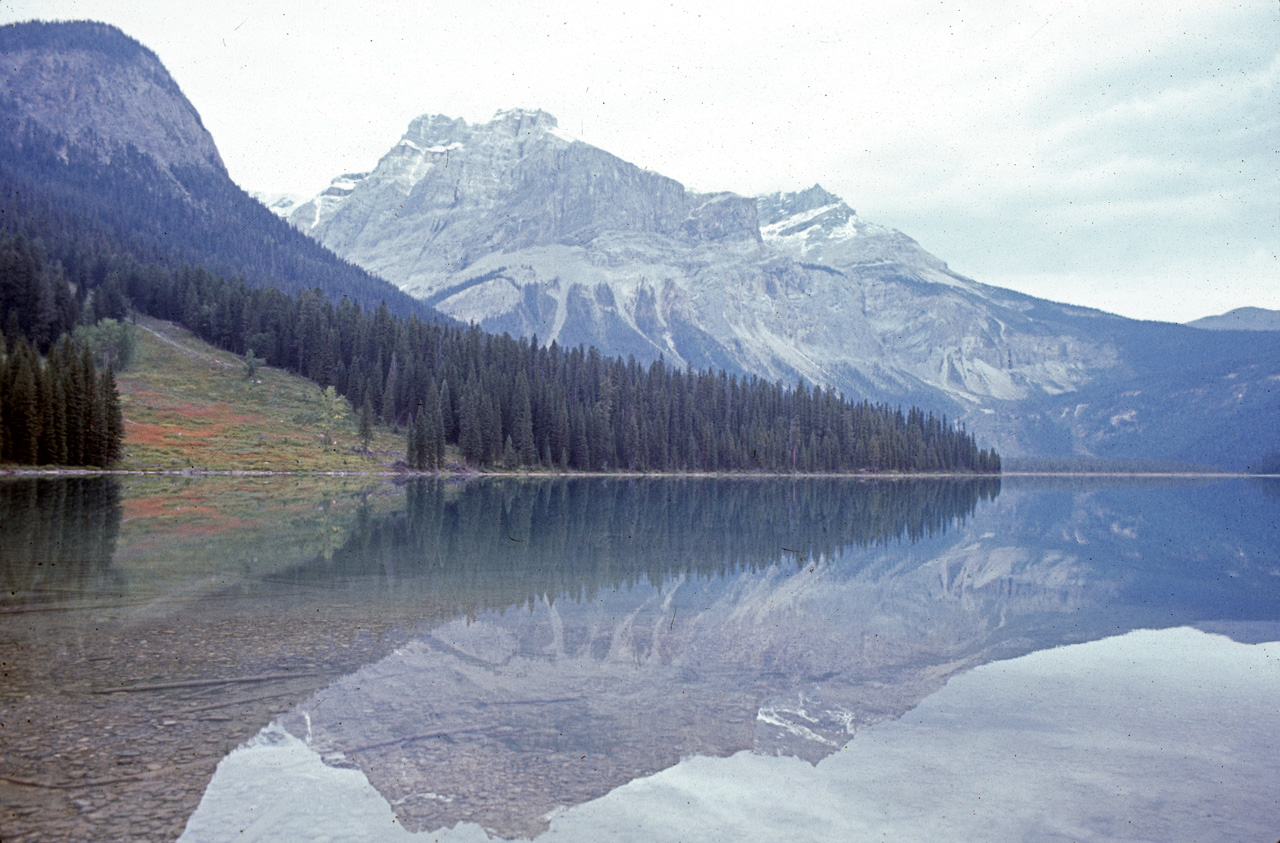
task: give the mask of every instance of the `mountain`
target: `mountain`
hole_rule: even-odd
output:
[[[1176,460],[1245,468],[1280,443],[1280,404],[1273,378],[1280,375],[1280,342],[1211,334],[1183,326],[1140,322],[1085,308],[1054,303],[966,279],[901,232],[864,220],[840,198],[820,188],[751,198],[729,193],[701,194],[566,135],[545,111],[511,110],[482,125],[436,115],[419,117],[371,172],[340,175],[324,192],[287,212],[290,223],[330,248],[460,321],[563,345],[596,344],[603,352],[759,375],[835,386],[849,396],[919,404],[958,418],[1006,454]]]
[[[1224,314],[1200,318],[1187,323],[1193,327],[1212,330],[1280,331],[1280,311],[1251,307],[1243,307],[1234,309]]]
[[[756,200],[731,194],[700,194],[558,132],[555,119],[542,112],[510,111],[481,126],[437,116],[420,117],[371,173],[340,175],[322,194],[292,210],[289,221],[345,257],[370,269],[460,320],[560,344],[595,343],[608,352],[758,373],[764,376],[834,384],[853,394],[954,398],[954,407],[985,398],[1021,397],[1030,389],[1063,391],[1081,380],[1069,367],[1044,367],[1037,358],[1039,345],[1071,343],[1075,356],[1100,367],[1109,363],[1107,350],[1046,331],[1030,330],[1005,349],[998,341],[1000,326],[989,321],[988,300],[1000,292],[960,277],[902,233],[861,221],[850,208],[820,188]],[[965,335],[967,348],[948,348],[953,335]]]
[[[336,300],[346,295],[372,310],[384,299],[394,312],[438,319],[438,315],[388,283],[339,258],[283,223],[230,180],[215,143],[195,110],[153,52],[109,25],[89,22],[55,23],[31,22],[0,27],[0,46],[6,78],[0,103],[0,230],[40,241],[65,268],[72,282],[92,289],[103,281],[102,260],[127,256],[140,265],[157,264],[170,270],[196,264],[220,275],[245,277],[251,285],[277,287],[290,293],[319,287]]]

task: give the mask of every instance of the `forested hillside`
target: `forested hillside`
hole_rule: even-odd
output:
[[[604,357],[594,349],[559,347],[393,315],[384,303],[369,312],[347,297],[336,305],[316,289],[292,296],[272,287],[251,288],[241,279],[227,280],[199,267],[168,268],[114,253],[90,255],[95,274],[79,273],[73,285],[63,263],[85,255],[80,243],[68,237],[32,242],[19,233],[0,242],[0,320],[11,338],[2,380],[7,462],[106,465],[119,451],[119,423],[97,435],[104,444],[90,455],[64,450],[80,436],[67,427],[76,409],[58,409],[63,396],[74,404],[93,394],[103,404],[85,424],[95,431],[119,416],[109,371],[96,376],[91,359],[64,340],[44,365],[37,356],[77,324],[125,318],[131,310],[182,323],[206,341],[243,356],[251,367],[263,363],[294,371],[348,398],[363,416],[406,427],[407,462],[414,469],[439,469],[447,443],[457,444],[469,466],[564,468],[577,470],[835,472],[862,471],[999,471],[999,456],[978,446],[964,430],[925,412],[847,401],[832,391],[800,384],[793,389],[755,379]],[[78,361],[75,377],[60,373],[68,361]],[[59,386],[78,379],[89,387]],[[9,220],[40,220],[32,213]]]
[[[429,307],[330,253],[270,213],[231,181],[198,115],[152,52],[112,27],[83,23],[0,27],[0,49],[8,62],[9,85],[0,95],[0,232],[6,257],[0,268],[0,324],[9,336],[8,377],[23,386],[72,353],[60,351],[43,364],[24,342],[45,353],[69,330],[137,312],[183,324],[205,341],[243,356],[249,370],[264,362],[302,375],[348,398],[367,429],[374,417],[406,429],[405,447],[411,468],[438,468],[447,443],[455,443],[469,466],[675,471],[998,471],[1000,458],[952,423],[922,412],[846,401],[834,392],[799,384],[793,389],[755,378],[605,357],[594,349],[539,345],[536,338],[516,340],[446,323]],[[26,461],[60,463],[61,450],[23,447]],[[36,401],[53,400],[59,389],[35,384]],[[12,387],[0,397],[6,413],[26,419],[26,410],[11,411]]]
[[[430,319],[443,318],[388,283],[344,261],[279,220],[222,174],[195,167],[175,167],[164,173],[152,159],[131,149],[107,166],[73,155],[65,161],[59,154],[66,141],[30,125],[17,138],[0,129],[0,201],[4,229],[49,243],[57,241],[59,258],[70,282],[95,287],[105,282],[111,255],[127,254],[142,263],[174,269],[197,264],[222,275],[242,277],[252,286],[271,286],[291,292],[319,288],[336,297],[347,296],[371,308],[384,300],[393,312]],[[0,120],[12,119],[0,95]]]
[[[0,93],[0,208],[5,229],[47,242],[62,241],[59,258],[73,284],[88,279],[92,288],[104,281],[103,256],[126,253],[143,263],[175,268],[199,264],[220,275],[243,277],[250,286],[273,286],[293,293],[318,287],[336,299],[346,295],[369,309],[385,299],[392,312],[439,319],[435,312],[386,282],[343,260],[279,220],[229,178],[213,140],[194,109],[152,51],[112,26],[83,21],[62,23],[33,22],[0,27],[0,51],[6,58],[7,85]]]
[[[846,401],[834,392],[799,384],[792,390],[756,379],[602,357],[595,349],[569,349],[392,315],[384,303],[370,313],[348,298],[335,305],[316,289],[291,297],[273,288],[250,288],[242,279],[226,280],[198,267],[172,271],[123,256],[97,256],[106,280],[96,287],[69,284],[58,258],[77,246],[62,239],[46,247],[14,235],[0,246],[0,318],[17,336],[5,370],[5,411],[9,461],[43,464],[81,464],[53,445],[27,445],[30,430],[58,430],[62,411],[40,409],[60,390],[41,386],[34,372],[51,371],[66,358],[93,364],[63,341],[43,369],[24,336],[32,335],[37,349],[81,320],[124,317],[130,309],[184,324],[205,340],[245,357],[250,366],[265,363],[298,373],[347,397],[364,415],[405,427],[409,466],[420,469],[440,468],[446,443],[457,443],[468,465],[644,471],[999,471],[998,455],[978,448],[969,434],[930,414]],[[104,465],[115,450],[83,462]]]
[[[392,315],[384,304],[369,312],[347,298],[336,305],[314,290],[292,297],[270,288],[255,289],[197,268],[172,272],[123,262],[111,271],[124,297],[145,314],[182,323],[206,341],[258,361],[300,373],[323,387],[331,386],[364,413],[410,429],[407,445],[412,468],[438,468],[445,443],[457,443],[468,465],[593,470],[710,471],[999,471],[998,455],[978,448],[970,434],[922,411],[849,403],[833,392],[800,384],[795,388],[709,371],[699,372],[603,357],[594,349],[560,347]]]

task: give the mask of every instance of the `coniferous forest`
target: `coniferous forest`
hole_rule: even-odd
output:
[[[120,451],[112,372],[91,371],[92,361],[58,338],[79,325],[141,313],[182,324],[206,341],[236,354],[299,374],[346,397],[361,415],[404,430],[408,468],[422,470],[443,468],[445,444],[457,445],[468,467],[568,469],[586,471],[748,471],[781,472],[930,471],[999,472],[996,452],[980,449],[967,431],[929,413],[848,401],[832,391],[800,383],[791,388],[750,377],[603,357],[597,350],[493,335],[450,323],[385,283],[309,244],[304,250],[291,241],[303,237],[239,191],[200,173],[179,174],[197,203],[155,187],[169,179],[141,156],[103,169],[94,162],[58,159],[31,131],[0,143],[0,327],[8,340],[3,372],[4,460],[45,464],[107,465]],[[200,215],[206,208],[235,208],[244,222]],[[77,423],[93,434],[80,452]]]
[[[348,298],[335,305],[316,289],[292,297],[271,287],[254,288],[187,266],[175,272],[122,257],[111,261],[103,283],[89,294],[90,278],[67,279],[84,301],[80,308],[97,316],[117,318],[129,309],[181,323],[214,345],[302,375],[346,397],[354,407],[367,407],[386,424],[405,428],[409,468],[430,470],[442,467],[445,444],[456,444],[469,466],[558,468],[574,470],[832,472],[863,471],[999,471],[998,455],[979,448],[965,431],[923,411],[849,402],[833,392],[801,383],[790,389],[755,378],[606,358],[594,350],[488,335],[477,329],[442,325],[393,315],[384,304],[369,313]],[[11,370],[34,371],[33,354],[18,348]],[[34,251],[19,238],[12,238],[9,251]],[[16,312],[9,298],[0,307]]]
[[[106,467],[119,458],[124,437],[123,422],[112,368],[99,369],[88,349],[73,342],[70,333],[77,324],[81,310],[60,268],[44,266],[40,251],[21,238],[0,237],[0,343],[0,463]]]

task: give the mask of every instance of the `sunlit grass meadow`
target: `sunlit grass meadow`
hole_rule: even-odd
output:
[[[335,412],[327,419],[321,390],[314,383],[276,369],[259,368],[250,379],[243,360],[199,341],[188,331],[170,323],[140,318],[137,327],[137,351],[133,365],[116,376],[125,423],[125,454],[118,468],[140,470],[361,471],[392,471],[394,462],[404,456],[404,436],[378,425],[367,455],[358,441],[355,415],[345,400],[339,397]]]

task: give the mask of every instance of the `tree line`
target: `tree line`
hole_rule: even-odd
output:
[[[8,353],[0,353],[0,464],[108,467],[121,456],[124,435],[122,415],[112,368],[98,370],[87,347],[78,346],[66,334],[44,360],[22,336]]]
[[[73,293],[59,264],[46,264],[41,249],[22,238],[0,236],[0,324],[5,326],[0,335],[0,463],[105,467],[120,458],[125,431],[112,366],[98,367],[87,344],[74,342],[71,334],[83,315],[92,320],[92,311]]]
[[[646,366],[632,359],[606,358],[596,349],[490,335],[476,328],[440,324],[392,314],[385,303],[370,311],[348,297],[335,304],[318,288],[292,296],[273,288],[255,288],[193,266],[171,271],[120,257],[104,280],[126,304],[154,317],[180,322],[210,344],[294,372],[335,391],[385,424],[405,428],[409,468],[428,470],[441,468],[446,444],[456,445],[469,466],[576,470],[830,472],[883,471],[999,471],[999,457],[993,450],[981,449],[964,429],[925,411],[847,400],[832,390],[800,383],[791,388],[755,377],[669,366],[661,359]]]

